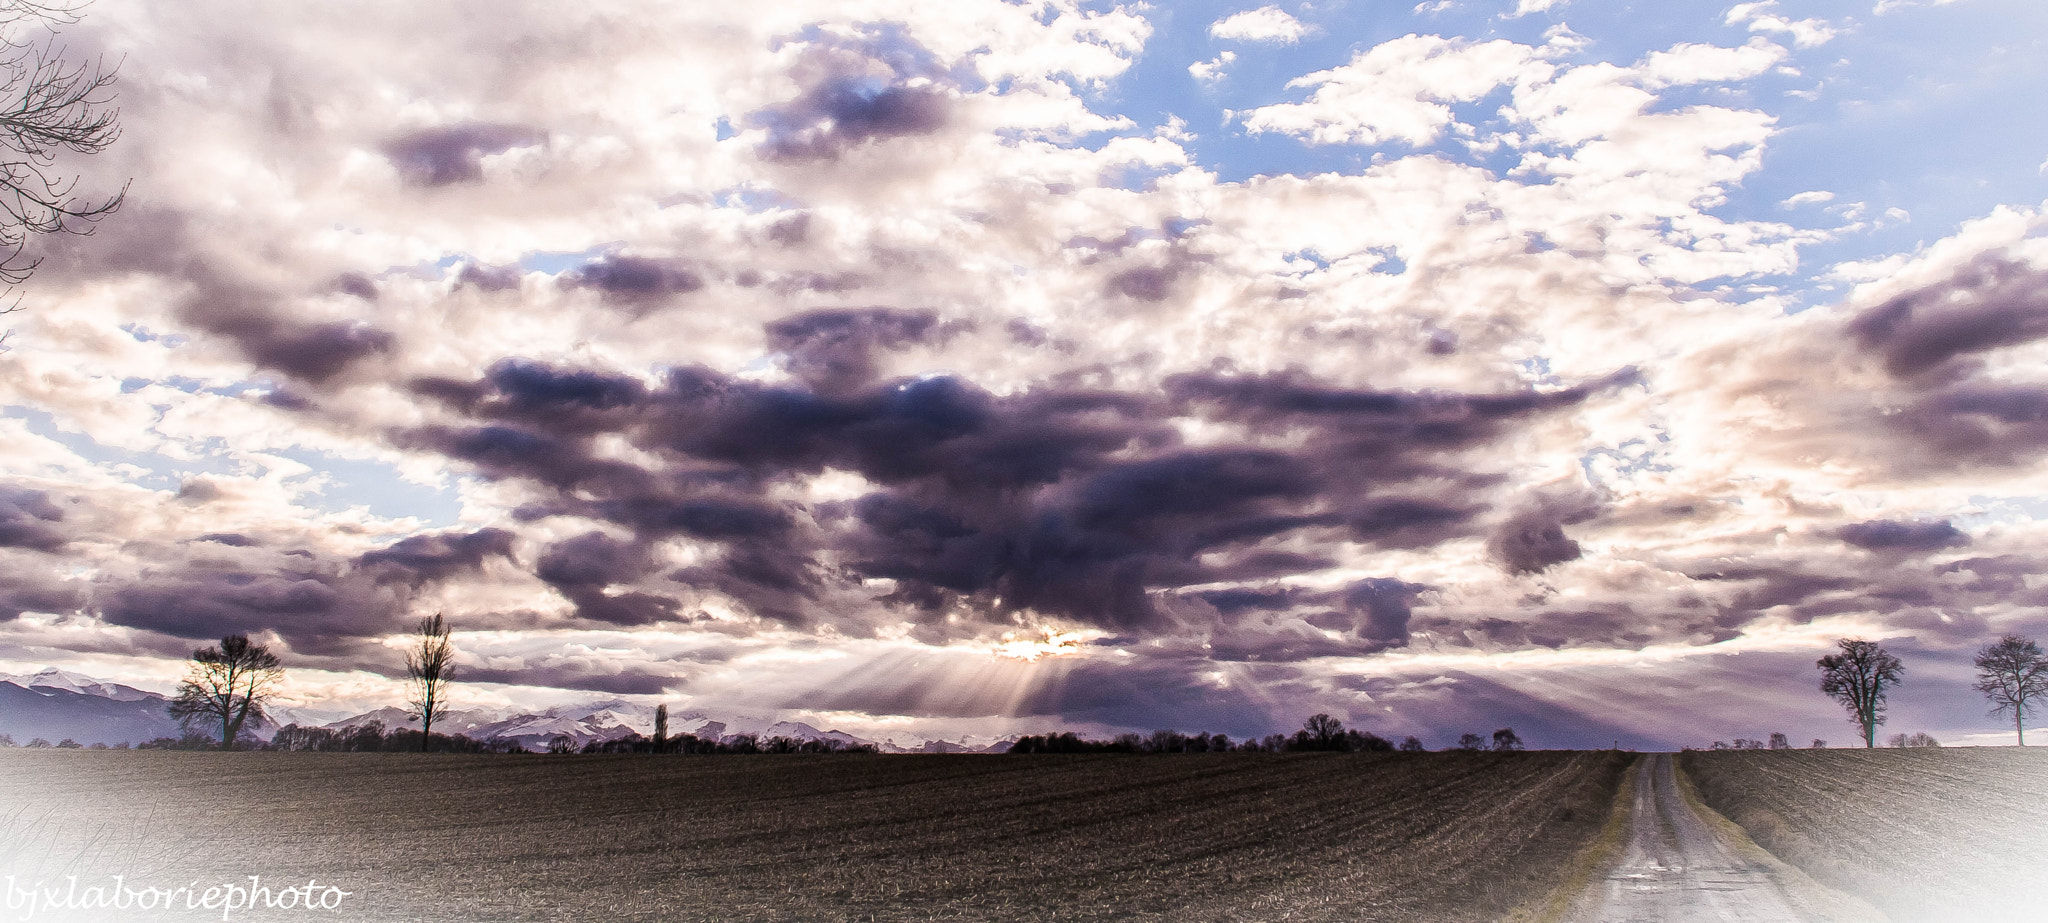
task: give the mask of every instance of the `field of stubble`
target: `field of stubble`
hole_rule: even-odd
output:
[[[704,920],[1490,920],[1559,884],[1578,850],[1597,834],[1631,755],[1614,753],[1238,754],[1167,756],[581,757],[373,754],[0,751],[0,865],[23,877],[130,875],[130,880],[317,879],[349,889],[349,921]]]
[[[1756,842],[1826,884],[1870,901],[1897,923],[1944,921],[2035,923],[2048,919],[2048,751],[2011,748],[1689,752],[1680,761],[1703,801],[1744,828]]]

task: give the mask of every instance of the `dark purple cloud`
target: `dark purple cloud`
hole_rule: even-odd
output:
[[[456,285],[472,287],[485,292],[497,292],[518,290],[522,274],[517,266],[499,266],[484,264],[472,260],[464,262],[456,277]]]
[[[945,127],[951,119],[961,76],[942,68],[931,53],[915,42],[898,23],[869,24],[859,36],[850,37],[809,30],[801,38],[807,45],[791,74],[803,89],[796,98],[749,113],[744,124],[765,130],[767,136],[759,152],[765,160],[799,162],[835,160],[851,149],[895,138],[929,135]]]
[[[95,593],[98,613],[107,622],[198,642],[234,633],[277,632],[294,652],[322,665],[350,665],[352,658],[378,649],[367,641],[404,626],[411,601],[432,585],[478,570],[489,557],[511,557],[513,535],[507,531],[489,528],[470,532],[453,531],[412,536],[350,560],[333,560],[303,549],[275,550],[237,534],[209,534],[200,541],[241,552],[229,558],[205,554],[173,560],[135,575],[102,577]]]
[[[1329,566],[1321,556],[1261,544],[1302,531],[1408,549],[1470,534],[1499,478],[1450,465],[1448,454],[1483,445],[1551,411],[1634,381],[1633,371],[1550,393],[1480,394],[1349,390],[1298,376],[1176,375],[1157,396],[1047,386],[998,396],[953,375],[873,381],[873,353],[943,336],[944,324],[928,313],[871,308],[812,311],[770,324],[769,337],[799,371],[800,384],[770,384],[695,367],[676,368],[653,386],[613,373],[507,360],[475,382],[429,381],[416,385],[468,419],[404,433],[401,440],[475,464],[491,477],[527,479],[555,491],[526,515],[574,514],[618,523],[632,538],[591,537],[549,551],[544,576],[596,619],[635,623],[679,612],[673,600],[600,594],[593,583],[566,578],[583,545],[608,542],[603,560],[636,564],[603,583],[626,584],[647,576],[644,558],[624,547],[684,536],[716,548],[713,557],[670,578],[737,598],[759,613],[794,624],[855,617],[821,610],[823,593],[877,577],[896,581],[886,602],[912,613],[1039,611],[1117,630],[1163,634],[1192,629],[1157,594],[1206,583],[1268,580]],[[1344,624],[1352,652],[1404,643],[1417,586],[1386,578],[1304,605]],[[769,498],[776,486],[832,469],[858,473],[876,487],[863,498],[805,508]],[[1172,422],[1180,417],[1297,434],[1286,444],[1183,445]],[[1560,537],[1514,545],[1508,565],[1530,570],[1566,559]],[[663,464],[631,465],[595,456],[593,441],[605,433],[622,436]],[[1524,526],[1538,537],[1592,512],[1545,502]]]
[[[232,337],[255,364],[318,384],[327,382],[358,361],[395,350],[396,337],[365,322],[339,322],[316,324],[299,324],[260,314],[206,318],[211,329]]]
[[[1564,523],[1553,510],[1537,509],[1517,514],[1502,524],[1489,539],[1488,550],[1510,573],[1521,574],[1537,573],[1555,565],[1579,559],[1582,547],[1563,532]]]
[[[22,548],[51,553],[62,548],[69,539],[57,526],[65,519],[63,510],[53,502],[45,491],[0,484],[0,547]]]
[[[554,587],[575,604],[582,618],[614,625],[639,625],[675,619],[681,605],[676,600],[638,591],[612,592],[613,585],[636,581],[652,572],[656,566],[646,547],[593,531],[549,546],[540,557],[534,574]]]
[[[573,287],[593,289],[616,301],[632,304],[647,304],[662,301],[670,296],[698,291],[705,286],[703,275],[684,260],[629,255],[609,254],[598,258],[565,275],[564,283]]]
[[[336,638],[370,636],[391,623],[392,602],[352,596],[334,574],[314,572],[255,573],[237,570],[211,571],[196,568],[179,573],[146,575],[106,593],[100,604],[100,617],[112,624],[144,629],[187,639],[216,638],[235,633],[280,632],[296,649],[332,653]]]
[[[2029,342],[2048,336],[2048,273],[2002,257],[1986,256],[1969,263],[1941,282],[1898,295],[1856,317],[1848,328],[1862,348],[1883,358],[1887,369],[1895,376],[1907,378],[1938,372],[1954,376],[1958,360],[1993,349]]]
[[[429,533],[408,537],[382,549],[366,553],[358,559],[358,566],[375,573],[380,581],[399,580],[415,586],[428,582],[442,580],[477,569],[490,557],[511,558],[515,535],[503,529],[487,528],[476,531]]]
[[[1847,543],[1873,551],[1924,553],[1967,544],[1970,538],[1945,520],[1927,521],[1878,520],[1855,523],[1841,527],[1836,534]]]
[[[871,383],[876,375],[876,352],[917,344],[952,331],[940,324],[935,311],[909,311],[883,307],[818,309],[784,318],[766,326],[769,346],[787,356],[787,369],[818,393],[839,394]]]
[[[518,125],[483,123],[466,123],[417,131],[396,138],[384,146],[385,154],[409,184],[428,187],[480,182],[482,178],[481,157],[544,142],[544,132]]]
[[[26,612],[69,613],[77,610],[87,601],[83,582],[64,579],[59,573],[44,569],[16,566],[0,567],[0,622],[12,620]]]

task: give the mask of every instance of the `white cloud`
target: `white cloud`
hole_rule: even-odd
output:
[[[1473,101],[1510,82],[1549,71],[1531,47],[1503,40],[1472,44],[1431,36],[1408,35],[1360,52],[1346,65],[1294,79],[1287,86],[1315,88],[1307,102],[1263,106],[1244,115],[1244,124],[1249,131],[1297,134],[1316,144],[1351,143],[1372,145],[1394,140],[1416,145],[1433,142],[1453,119],[1449,103]]]
[[[1215,58],[1208,61],[1199,62],[1189,65],[1188,72],[1197,80],[1210,84],[1223,78],[1225,68],[1236,60],[1236,53],[1225,49]]]
[[[1211,24],[1208,31],[1211,36],[1219,39],[1274,44],[1295,44],[1308,34],[1308,27],[1292,16],[1274,5],[1233,14]]]
[[[1752,78],[1768,71],[1787,55],[1783,47],[1758,39],[1742,47],[1730,48],[1688,43],[1650,54],[1639,68],[1643,75],[1643,85],[1653,89],[1665,86],[1716,82],[1732,82]]]
[[[1785,34],[1791,37],[1799,48],[1814,47],[1825,43],[1838,35],[1838,30],[1825,20],[1811,18],[1799,20],[1792,20],[1775,12],[1778,0],[1761,0],[1757,2],[1740,3],[1728,10],[1723,21],[1730,26],[1747,23],[1749,31]]]
[[[1502,16],[1507,19],[1514,19],[1541,12],[1565,5],[1570,0],[1517,0],[1517,7],[1512,11]]]
[[[1794,208],[1809,205],[1826,203],[1835,199],[1835,192],[1815,190],[1798,193],[1783,200],[1780,205],[1789,208]]]

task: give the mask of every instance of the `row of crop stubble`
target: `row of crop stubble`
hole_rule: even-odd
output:
[[[0,754],[0,796],[14,800],[13,816],[44,819],[35,852],[44,867],[129,875],[303,878],[340,882],[366,920],[1261,919],[1488,920],[1554,886],[1601,825],[1630,755],[1607,752],[830,757],[471,757],[459,755],[16,751]],[[158,858],[116,868],[127,855]]]
[[[1759,844],[1828,885],[1870,901],[1897,923],[1963,920],[1990,923],[2048,920],[2048,752],[2015,748],[1687,752],[1680,765],[1704,802],[1743,827]]]

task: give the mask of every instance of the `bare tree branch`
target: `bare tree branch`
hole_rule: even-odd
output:
[[[26,282],[41,260],[26,255],[27,244],[34,235],[58,233],[90,235],[96,222],[120,208],[129,186],[101,199],[77,194],[77,178],[58,166],[62,154],[93,155],[102,153],[120,137],[119,109],[112,107],[119,63],[109,67],[103,58],[88,63],[68,61],[62,47],[48,44],[60,26],[78,23],[84,3],[37,0],[0,0],[0,285],[12,286]],[[4,351],[12,330],[0,334],[0,351]],[[18,300],[0,310],[3,315],[19,309]]]

